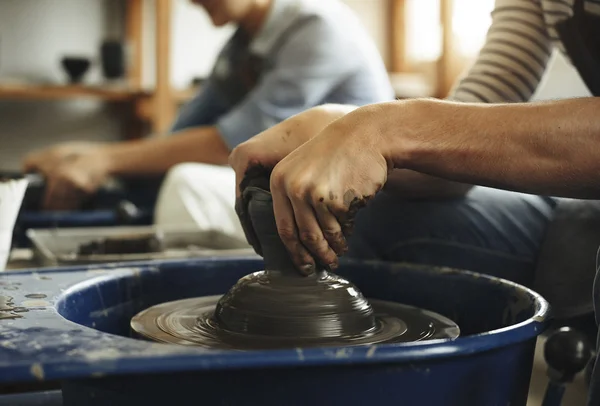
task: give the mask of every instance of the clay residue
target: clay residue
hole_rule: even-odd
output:
[[[347,237],[352,234],[354,227],[355,218],[358,213],[360,209],[364,208],[367,204],[373,197],[373,195],[368,195],[360,197],[357,197],[354,192],[354,191],[350,190],[344,194],[344,206],[348,208],[346,212],[339,215],[338,216],[343,233]]]
[[[35,294],[29,294],[25,295],[26,298],[35,299],[43,299],[47,297],[47,295],[38,293],[33,293]]]
[[[107,255],[145,254],[159,253],[164,251],[164,239],[161,233],[153,233],[149,235],[124,235],[116,237],[110,237],[94,240],[90,242],[79,245],[76,256]]]
[[[8,296],[4,296],[0,295],[0,320],[7,319],[15,319],[23,317],[14,312],[15,309],[12,297]]]
[[[121,357],[122,355],[121,351],[115,348],[108,348],[104,349],[100,349],[86,352],[84,354],[87,360],[91,361],[95,361],[100,360],[107,358],[113,358],[115,359]]]
[[[38,363],[34,363],[31,367],[30,369],[30,373],[38,380],[43,381],[44,379],[44,371],[42,365]]]
[[[22,318],[22,316],[13,312],[0,312],[0,320],[9,319],[15,319]]]
[[[9,311],[13,309],[14,308],[13,303],[13,298],[9,296],[0,296],[0,311]]]
[[[21,302],[21,306],[33,310],[33,308],[42,308],[50,306],[50,302],[43,300],[33,299],[35,300],[28,300]]]

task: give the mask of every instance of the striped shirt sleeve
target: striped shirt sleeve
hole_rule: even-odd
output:
[[[492,14],[492,23],[486,37],[486,42],[473,65],[465,76],[459,80],[451,92],[449,99],[464,102],[474,102],[495,103],[528,101],[535,91],[541,79],[552,51],[552,44],[547,32],[541,0],[496,0],[495,8]]]

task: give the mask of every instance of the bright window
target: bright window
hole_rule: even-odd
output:
[[[453,0],[453,6],[452,23],[454,39],[456,46],[456,50],[461,56],[470,57],[476,55],[483,45],[487,31],[491,23],[491,11],[493,10],[494,0]]]
[[[413,62],[432,62],[437,60],[441,55],[442,31],[440,17],[440,0],[406,0],[406,46],[408,59]],[[471,57],[477,54],[484,42],[487,31],[491,22],[490,14],[494,5],[494,0],[453,0],[452,22],[455,51],[462,57]]]

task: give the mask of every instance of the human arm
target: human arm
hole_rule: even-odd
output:
[[[476,104],[461,105],[427,100],[415,101],[413,106],[387,106],[391,111],[399,107],[398,114],[405,107],[413,112],[410,127],[418,129],[414,132],[398,132],[388,131],[386,137],[388,148],[384,153],[393,163],[393,167],[403,167],[454,181],[471,183],[534,194],[596,199],[600,197],[600,121],[598,114],[600,107],[600,98],[582,98],[567,100],[521,104],[480,105]],[[422,119],[431,111],[435,111],[437,121],[428,123]]]
[[[107,175],[112,176],[142,176],[162,174],[174,165],[184,162],[198,162],[219,165],[227,164],[229,150],[215,126],[206,126],[186,129],[167,137],[158,137],[119,143],[108,144],[101,146],[101,152],[107,159]]]
[[[488,31],[485,43],[474,63],[468,70],[466,75],[457,81],[448,98],[454,101],[480,103],[524,102],[529,100],[539,85],[552,51],[552,45],[547,33],[540,0],[525,1],[519,0],[497,0],[492,15],[492,23]],[[388,189],[392,184],[394,192],[400,197],[409,199],[432,198],[450,198],[462,196],[470,190],[471,186],[464,183],[449,181],[408,170],[394,170],[388,177]]]
[[[229,151],[214,127],[201,127],[184,130],[175,136],[151,138],[140,140],[103,144],[84,143],[80,145],[76,143],[56,146],[52,150],[38,152],[39,158],[33,155],[24,163],[25,172],[39,172],[46,177],[46,190],[42,206],[47,210],[70,210],[77,209],[84,198],[94,193],[112,176],[130,177],[137,176],[142,177],[165,173],[172,166],[181,162],[204,162],[220,165],[226,164]],[[44,155],[54,156],[57,162],[51,164],[52,159],[44,159]]]
[[[448,98],[454,101],[480,103],[524,102],[530,99],[540,82],[551,54],[552,46],[546,30],[540,0],[527,1],[517,0],[497,0],[492,15],[492,23],[488,31],[485,43],[474,63],[468,70],[466,75],[457,81]],[[459,197],[467,193],[472,186],[464,183],[449,181],[404,169],[390,172],[386,186],[401,198],[412,199],[448,198]]]
[[[95,192],[111,175],[134,176],[143,176],[165,172],[172,165],[186,160],[202,162],[206,160],[216,164],[226,164],[228,152],[213,124],[223,108],[216,98],[216,91],[212,81],[208,80],[194,99],[184,106],[173,128],[175,137],[153,137],[141,140],[110,143],[71,142],[58,145],[31,153],[23,161],[24,172],[38,172],[47,179],[47,187],[43,207],[50,210],[61,210],[76,209],[84,197]]]
[[[600,198],[600,121],[597,114],[600,98],[570,100],[525,104],[472,104],[425,100],[416,100],[377,104],[357,109],[330,124],[321,132],[279,162],[272,171],[271,180],[275,214],[279,232],[298,268],[315,267],[315,261],[335,267],[338,258],[346,249],[345,237],[350,233],[355,213],[386,184],[390,172],[395,169],[407,169],[450,181],[496,187],[536,194],[591,198]]]

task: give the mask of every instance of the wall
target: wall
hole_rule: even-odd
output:
[[[119,34],[119,27],[113,23],[119,17],[108,10],[115,10],[109,0],[0,0],[0,79],[6,81],[25,77],[31,79],[62,83],[65,78],[60,66],[60,57],[68,53],[95,57],[100,43],[106,36]],[[116,139],[121,133],[119,122],[114,119],[109,107],[99,103],[87,101],[14,101],[0,100],[0,138],[2,145],[0,152],[0,169],[17,169],[20,165],[20,157],[32,147],[40,147],[64,140],[79,139],[97,140]],[[88,79],[95,81],[99,79],[98,68],[91,69]]]
[[[194,76],[206,77],[210,72],[219,51],[233,32],[233,27],[215,28],[206,14],[200,7],[192,5],[188,0],[175,0],[173,10],[172,43],[172,68],[171,78],[173,85],[177,88],[187,88]]]

